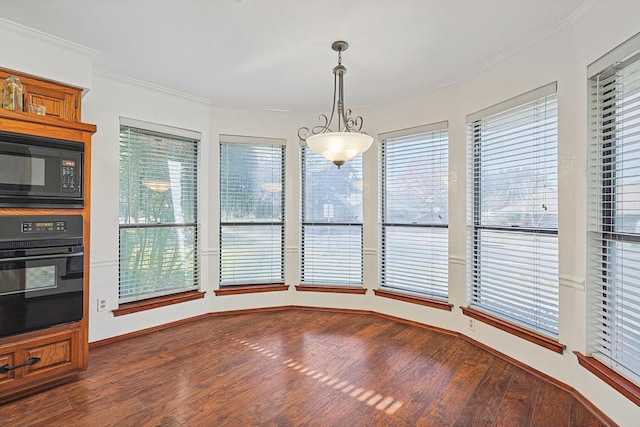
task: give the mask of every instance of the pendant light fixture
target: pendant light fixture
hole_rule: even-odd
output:
[[[333,68],[334,80],[334,92],[332,110],[329,117],[323,114],[318,117],[324,123],[310,129],[306,127],[301,127],[298,132],[299,139],[306,144],[311,150],[331,161],[339,167],[359,154],[368,150],[372,144],[374,138],[361,132],[363,121],[361,116],[351,118],[351,110],[345,108],[344,101],[343,79],[346,69],[342,64],[342,58],[341,53],[348,48],[348,43],[344,41],[334,41],[331,46],[334,51],[338,52],[338,65]],[[337,119],[337,127],[335,132],[330,129],[335,115]]]

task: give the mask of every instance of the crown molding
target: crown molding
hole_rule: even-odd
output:
[[[289,110],[276,109],[266,106],[255,105],[227,104],[221,103],[198,96],[172,89],[120,74],[94,67],[92,70],[94,76],[100,77],[135,86],[141,88],[151,90],[173,96],[211,107],[230,109],[264,111],[268,111],[280,113],[289,113]]]
[[[0,30],[4,30],[27,37],[33,40],[56,46],[66,50],[72,51],[79,54],[92,59],[100,53],[98,50],[87,47],[53,35],[7,20],[3,18],[0,18]]]
[[[455,83],[460,83],[468,80],[499,63],[531,46],[532,46],[548,38],[573,26],[581,21],[590,14],[601,4],[601,0],[586,0],[565,20],[550,28],[528,39],[508,50],[490,59],[469,73],[461,74],[455,79]]]
[[[210,106],[211,103],[208,99],[172,89],[123,75],[94,67],[92,70],[93,75],[99,77],[135,86],[140,88],[147,89],[173,96],[204,105]]]
[[[573,25],[580,22],[586,17],[592,13],[598,6],[602,5],[602,0],[586,0],[570,15],[567,21]]]

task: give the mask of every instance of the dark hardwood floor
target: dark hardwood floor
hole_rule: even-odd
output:
[[[293,309],[212,317],[91,349],[89,370],[78,375],[78,380],[32,396],[0,406],[0,426],[432,426],[599,426],[604,424],[568,392],[452,334],[447,334],[373,315]]]

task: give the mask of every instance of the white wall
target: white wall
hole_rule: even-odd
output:
[[[97,125],[97,131],[92,140],[91,270],[90,275],[89,338],[91,342],[209,312],[212,294],[207,292],[205,299],[117,317],[110,310],[118,307],[118,217],[119,183],[119,119],[124,117],[196,131],[202,134],[202,157],[204,166],[208,164],[208,157],[211,151],[211,140],[209,134],[209,106],[207,101],[161,90],[130,80],[98,71],[93,72],[93,89],[83,98],[83,120]],[[212,178],[207,167],[202,167],[202,193],[203,197],[201,215],[207,216],[209,183]],[[212,287],[211,272],[205,268],[202,273],[202,291],[210,291]],[[97,312],[97,299],[107,297],[109,310]],[[204,245],[203,258],[208,253]],[[205,221],[203,231],[208,232]]]
[[[274,112],[237,110],[211,106],[201,100],[124,79],[93,70],[91,92],[84,98],[83,121],[97,124],[98,130],[93,141],[93,178],[90,342],[209,312],[293,304],[371,310],[463,333],[574,387],[621,425],[637,425],[640,408],[578,365],[573,351],[585,352],[586,330],[586,297],[584,287],[586,272],[586,228],[587,142],[586,65],[638,32],[639,1],[593,1],[569,22],[514,53],[480,70],[474,70],[461,82],[393,104],[356,112],[365,117],[366,132],[374,134],[445,120],[449,121],[450,151],[450,302],[456,306],[449,312],[374,296],[370,290],[365,296],[289,291],[217,297],[211,292],[217,287],[218,255],[218,134],[287,138],[287,249],[286,282],[294,286],[298,281],[299,245],[299,148],[296,134],[298,127],[312,123],[316,115],[295,115]],[[476,321],[474,332],[467,329],[467,320],[458,307],[466,305],[466,115],[553,81],[558,81],[560,158],[559,217],[560,267],[560,341],[568,346],[565,353],[560,355]],[[201,204],[203,277],[202,290],[207,292],[205,299],[114,318],[110,312],[96,312],[95,299],[107,296],[111,309],[117,305],[118,269],[118,120],[121,116],[195,130],[203,133]],[[364,218],[365,288],[377,288],[377,152],[374,148],[365,154]],[[599,21],[602,16],[616,16],[616,23],[606,28]],[[10,56],[0,52],[0,66],[17,63]],[[86,64],[78,59],[77,66],[86,68]],[[26,39],[23,46],[30,47],[32,42]],[[32,69],[46,68],[37,64]]]

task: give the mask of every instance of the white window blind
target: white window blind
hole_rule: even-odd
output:
[[[558,146],[556,84],[553,83],[467,117],[469,146],[468,201],[468,287],[470,305],[553,338],[558,336],[558,255],[557,150]]]
[[[358,156],[339,168],[329,161],[305,147],[302,151],[302,211],[301,282],[309,284],[350,285],[362,285],[362,156]]]
[[[589,298],[589,352],[600,361],[640,385],[640,35],[621,46],[627,51],[615,50],[607,58],[610,66],[604,69],[596,70],[590,81],[591,128],[590,159],[590,178],[589,262],[590,272],[588,280]],[[629,47],[634,47],[635,54],[628,54]]]
[[[185,291],[197,289],[199,285],[198,236],[197,215],[198,189],[198,139],[134,127],[123,123],[129,123],[124,119],[120,127],[119,276],[119,302],[124,303]],[[155,125],[153,127],[169,131],[174,129]],[[186,133],[179,129],[175,129],[177,133]]]
[[[285,140],[221,135],[220,150],[220,286],[259,284],[284,284],[284,206]]]
[[[443,299],[448,299],[448,139],[447,122],[438,124],[380,135],[380,265],[380,286],[388,288]]]

